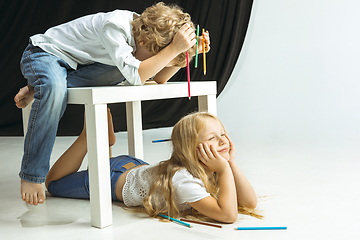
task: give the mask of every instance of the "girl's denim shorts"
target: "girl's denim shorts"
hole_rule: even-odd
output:
[[[48,186],[48,192],[54,196],[59,197],[73,198],[86,199],[90,199],[89,188],[89,179],[88,170],[85,170],[70,174],[58,180],[50,182]],[[115,194],[116,183],[121,175],[128,170],[136,166],[143,165],[148,165],[148,163],[134,157],[127,155],[122,155],[110,159],[110,167],[111,189],[111,194],[113,200],[119,201]]]

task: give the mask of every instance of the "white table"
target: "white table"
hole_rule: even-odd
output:
[[[91,219],[91,225],[95,227],[102,228],[112,225],[112,207],[109,164],[107,113],[107,104],[126,102],[127,129],[128,135],[128,154],[143,160],[142,116],[141,111],[141,101],[175,98],[188,97],[188,86],[186,82],[175,82],[177,83],[156,84],[152,84],[141,86],[121,86],[99,87],[68,88],[68,104],[84,104],[85,108],[87,136],[89,173],[90,195]],[[202,82],[191,82],[191,96],[198,96],[198,107],[199,111],[206,111],[216,114],[216,81],[204,81]],[[24,130],[26,133],[29,111],[29,109],[24,109],[23,113],[24,119]]]

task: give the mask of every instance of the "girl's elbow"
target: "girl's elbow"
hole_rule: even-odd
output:
[[[257,198],[255,197],[250,203],[250,204],[249,208],[254,209],[257,207]]]
[[[251,199],[245,202],[241,203],[239,203],[239,206],[243,206],[250,209],[255,209],[257,206],[257,199],[256,197],[253,199]]]
[[[238,212],[236,211],[232,211],[228,213],[224,213],[222,216],[221,220],[218,220],[224,223],[232,224],[233,223],[237,220],[238,216]]]
[[[227,218],[225,222],[226,223],[232,224],[233,223],[237,220],[238,216],[238,215],[237,211],[236,213],[232,213],[228,215],[230,216],[227,216]]]
[[[257,206],[257,199],[256,198],[248,202],[249,203],[245,206],[251,209],[255,209]]]

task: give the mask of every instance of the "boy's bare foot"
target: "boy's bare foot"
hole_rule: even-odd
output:
[[[41,183],[34,183],[23,180],[21,180],[21,194],[22,200],[26,202],[28,204],[36,206],[36,205],[44,203],[45,199],[45,196],[43,187]]]
[[[32,86],[28,84],[28,85],[20,89],[19,91],[14,98],[15,103],[18,108],[25,108],[34,98],[35,91],[33,87]]]

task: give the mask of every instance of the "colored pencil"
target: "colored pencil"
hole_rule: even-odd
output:
[[[192,226],[190,224],[186,223],[174,218],[161,214],[158,215],[164,218],[169,219],[173,221],[181,224],[190,228],[192,228]]]
[[[190,74],[189,59],[189,54],[190,53],[186,52],[187,64],[187,74],[188,88],[188,92],[189,100],[191,99],[190,84]]]
[[[198,51],[199,37],[199,25],[197,25],[197,43],[196,47],[197,45],[196,49],[195,62],[195,68],[197,68],[198,62]]]
[[[180,221],[194,223],[204,225],[213,227],[222,228],[222,227],[223,226],[214,224],[203,222],[197,221],[185,219],[180,219]]]
[[[206,74],[206,58],[205,43],[205,37],[204,35],[205,31],[206,30],[202,29],[203,43],[203,71],[205,76]]]
[[[171,139],[163,139],[161,140],[153,140],[152,143],[157,143],[162,142],[171,141]]]
[[[288,228],[286,227],[237,227],[239,228],[235,228],[235,230],[285,230]]]

